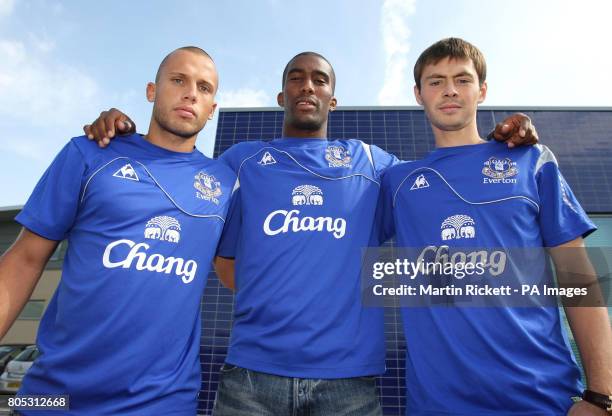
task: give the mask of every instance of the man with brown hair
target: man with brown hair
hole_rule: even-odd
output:
[[[414,68],[416,100],[423,106],[434,132],[436,149],[423,159],[394,166],[386,172],[382,183],[384,229],[386,237],[396,236],[397,246],[413,249],[420,260],[437,262],[442,258],[480,258],[485,278],[471,281],[482,285],[547,282],[545,249],[550,250],[558,276],[582,274],[585,280],[573,280],[575,285],[594,283],[594,273],[585,252],[583,238],[596,229],[579,204],[559,171],[556,159],[548,148],[538,145],[510,151],[500,143],[487,143],[479,137],[476,120],[477,106],[487,97],[486,65],[482,52],[463,39],[449,38],[435,43],[422,53]],[[606,307],[566,307],[566,314],[581,354],[587,379],[584,401],[573,405],[572,397],[582,394],[579,370],[567,341],[556,298],[546,299],[509,294],[475,296],[466,303],[465,292],[455,291],[464,280],[462,275],[444,277],[425,272],[413,280],[418,293],[435,279],[451,300],[451,307],[434,304],[435,296],[405,306],[402,311],[407,348],[406,371],[407,415],[566,415],[602,415],[612,408],[612,334]],[[494,266],[502,268],[500,277],[489,270]],[[506,261],[495,265],[492,259],[503,257]],[[457,266],[451,260],[443,263]]]

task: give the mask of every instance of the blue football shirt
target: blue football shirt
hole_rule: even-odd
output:
[[[32,232],[51,240],[68,239],[68,246],[58,287],[41,321],[37,341],[41,354],[24,379],[20,394],[69,394],[71,415],[194,415],[197,408],[197,395],[200,388],[199,348],[200,340],[200,302],[210,266],[221,233],[236,175],[223,163],[207,158],[198,151],[177,153],[153,145],[139,135],[117,138],[108,149],[103,150],[85,137],[74,138],[65,146],[45,173],[16,220]],[[41,415],[41,410],[21,413]]]
[[[234,320],[227,362],[248,369],[285,376],[308,378],[341,378],[378,374],[384,371],[385,351],[382,309],[363,308],[360,299],[360,262],[362,248],[369,246],[380,187],[380,173],[398,160],[380,149],[357,140],[332,141],[315,139],[284,138],[270,141],[244,142],[233,146],[220,157],[237,172],[239,187],[220,245],[219,255],[236,258],[236,292]]]
[[[420,161],[404,163],[388,170],[383,180],[384,231],[387,237],[395,234],[399,247],[523,247],[553,247],[587,234],[595,229],[560,173],[554,155],[544,146],[508,149],[504,143],[439,148]],[[571,397],[581,393],[580,375],[568,342],[557,307],[537,307],[428,307],[402,308],[402,316],[407,346],[406,365],[407,415],[564,415],[572,404]]]

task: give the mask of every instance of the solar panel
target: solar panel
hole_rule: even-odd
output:
[[[542,143],[547,145],[556,155],[565,178],[588,213],[612,213],[612,173],[609,168],[612,164],[612,109],[586,111],[572,110],[542,109],[526,111],[536,126]],[[329,116],[328,137],[336,139],[357,138],[391,152],[401,159],[410,160],[421,158],[434,148],[433,133],[422,109],[345,109],[339,108]],[[226,355],[233,310],[233,295],[221,285],[212,271],[202,301],[202,335],[201,348],[202,370],[202,389],[199,400],[199,411],[207,416],[211,412],[218,383],[218,373]],[[247,110],[220,110],[214,156],[218,155],[236,142],[263,139],[268,140],[281,137],[283,113],[280,109],[251,109]],[[385,311],[385,328],[387,351],[387,372],[378,379],[377,383],[385,415],[403,415],[405,403],[404,394],[404,353],[406,348],[402,332],[401,321],[397,309],[388,307]],[[477,121],[480,134],[484,135],[507,116],[516,111],[507,109],[481,109],[478,113]]]

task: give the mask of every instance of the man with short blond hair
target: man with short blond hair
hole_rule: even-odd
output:
[[[24,227],[16,242],[0,259],[0,339],[5,334],[29,298],[48,260],[60,241],[68,239],[68,246],[59,285],[41,321],[36,343],[41,353],[26,375],[18,395],[68,395],[70,415],[170,415],[193,416],[197,410],[197,397],[200,386],[200,304],[210,265],[220,236],[236,177],[224,164],[206,157],[194,147],[198,133],[213,115],[218,81],[215,65],[204,51],[195,47],[185,47],[171,52],[160,66],[155,82],[147,85],[146,96],[154,105],[148,133],[119,138],[111,149],[103,150],[84,136],[73,138],[58,155],[43,176],[16,220]],[[22,415],[58,414],[40,409],[19,409]]]

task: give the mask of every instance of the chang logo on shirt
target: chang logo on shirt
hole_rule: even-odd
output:
[[[266,235],[273,236],[280,234],[292,232],[329,232],[337,239],[343,238],[346,233],[346,220],[342,218],[300,216],[300,211],[296,209],[286,210],[280,210],[272,211],[266,218],[263,225],[263,230]],[[301,185],[293,189],[291,197],[291,203],[295,206],[322,206],[324,201],[323,198],[323,191],[319,188],[313,185]]]
[[[205,200],[210,201],[218,205],[219,201],[218,197],[222,195],[221,185],[219,181],[217,181],[215,177],[207,174],[201,171],[195,177],[194,187],[197,190],[196,195],[197,198]]]
[[[442,223],[441,228],[441,237],[443,241],[455,239],[471,238],[475,238],[475,224],[473,219],[466,215],[455,215],[445,219]]]
[[[516,162],[512,162],[511,158],[503,158],[491,157],[486,161],[484,162],[484,166],[482,173],[488,177],[483,179],[483,183],[487,184],[490,183],[517,183],[517,178],[507,179],[518,174],[518,170],[516,166]]]
[[[426,270],[430,270],[433,264],[451,264],[456,265],[461,264],[465,265],[467,264],[478,265],[489,272],[493,276],[498,276],[504,273],[507,262],[507,256],[506,252],[499,250],[480,250],[469,252],[457,251],[451,252],[448,245],[436,246],[432,245],[424,248],[418,256],[416,263],[424,266]],[[475,273],[480,275],[483,273]]]
[[[166,256],[156,253],[149,253],[150,245],[143,242],[137,243],[128,239],[121,239],[108,244],[105,249],[102,260],[104,267],[111,269],[118,268],[128,269],[133,268],[138,271],[148,271],[166,274],[174,274],[182,279],[182,283],[189,284],[195,277],[197,269],[197,263],[193,260],[185,260],[179,257]],[[180,224],[176,219],[166,216],[157,216],[148,221],[145,227],[144,238],[170,242],[178,244],[180,237]]]
[[[347,149],[342,146],[335,145],[331,145],[326,148],[325,155],[325,159],[328,161],[329,167],[351,167],[350,163],[352,159]]]

